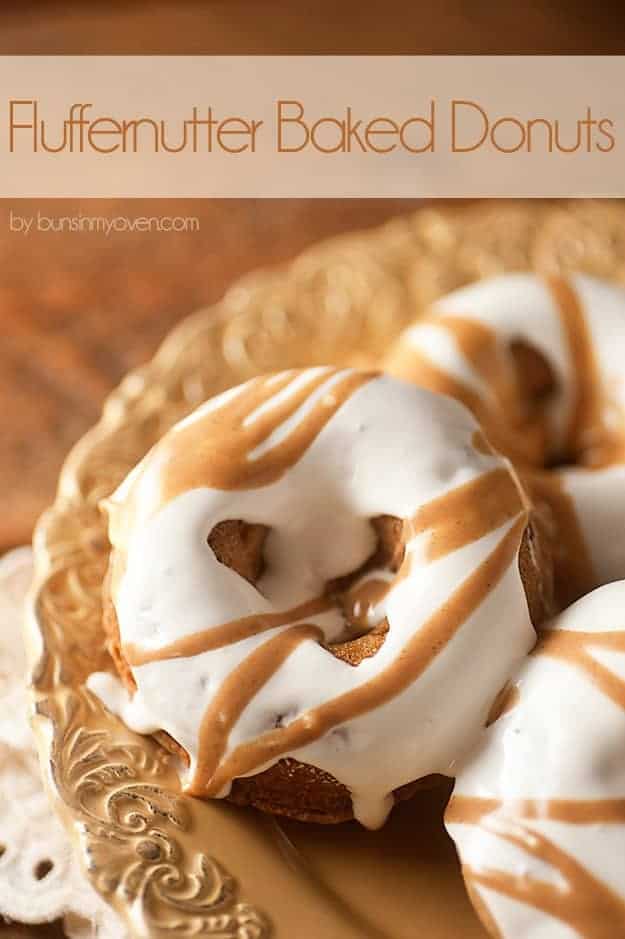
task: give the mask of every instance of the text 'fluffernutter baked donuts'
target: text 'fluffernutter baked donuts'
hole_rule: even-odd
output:
[[[153,732],[184,757],[183,785],[191,794],[230,798],[303,819],[338,822],[353,815],[370,828],[383,824],[396,795],[411,791],[410,784],[432,774],[451,775],[484,724],[494,698],[536,641],[532,621],[541,621],[549,604],[549,572],[529,501],[509,459],[492,451],[470,411],[453,400],[385,376],[331,368],[313,368],[254,379],[208,402],[164,436],[108,501],[112,557],[106,601],[111,646],[123,684],[109,674],[92,675],[89,685],[136,730]]]

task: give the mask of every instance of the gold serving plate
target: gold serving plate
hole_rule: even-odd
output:
[[[152,740],[132,733],[83,687],[93,670],[111,669],[101,626],[101,588],[110,549],[98,505],[169,426],[213,394],[264,371],[323,363],[369,364],[377,360],[402,327],[433,299],[461,284],[506,270],[538,269],[547,272],[577,269],[625,282],[625,208],[622,203],[492,203],[421,209],[374,231],[335,239],[306,252],[284,270],[257,273],[236,284],[216,307],[199,312],[173,331],[150,364],[130,374],[106,402],[101,420],[72,451],[62,471],[56,502],[39,523],[35,538],[36,576],[26,633],[30,659],[35,732],[54,804],[71,833],[91,883],[125,920],[132,936],[156,939],[197,936],[225,939],[474,939],[486,936],[465,897],[455,855],[440,822],[446,791],[425,793],[397,809],[382,832],[369,833],[352,824],[327,828],[282,822],[220,802],[206,803],[182,795],[169,756]]]

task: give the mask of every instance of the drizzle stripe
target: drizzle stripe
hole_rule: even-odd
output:
[[[582,670],[591,682],[616,704],[625,711],[625,681],[619,675],[607,668],[592,656],[592,647],[625,653],[625,633],[612,631],[604,632],[581,632],[569,630],[548,630],[543,633],[532,654],[540,654],[563,660]]]
[[[196,773],[190,790],[192,794],[202,795],[205,790],[204,781],[212,778],[226,749],[229,734],[246,707],[262,687],[278,670],[299,645],[306,640],[319,640],[323,638],[321,630],[315,626],[304,624],[292,628],[268,640],[232,671],[222,684],[205,713],[200,726],[200,743]]]
[[[463,865],[464,878],[475,887],[481,886],[534,908],[567,924],[583,939],[614,939],[625,932],[625,903],[609,886],[597,878],[571,855],[535,829],[517,825],[513,829],[495,832],[503,839],[519,848],[542,863],[550,865],[559,875],[558,882],[534,879],[530,874],[511,873],[488,868],[476,869]]]
[[[134,667],[141,666],[149,663],[184,657],[190,657],[213,651],[267,631],[325,612],[333,607],[334,603],[330,597],[321,597],[304,603],[283,612],[257,614],[230,621],[220,625],[208,628],[157,648],[144,648],[134,643],[125,643],[122,649],[129,664]]]
[[[436,560],[477,540],[517,515],[523,506],[521,494],[511,474],[504,468],[499,468],[472,480],[431,501],[418,512],[408,526],[411,537],[429,530],[428,560]],[[336,604],[329,595],[306,602],[287,611],[252,615],[209,628],[157,648],[145,648],[135,643],[124,643],[123,650],[127,661],[133,667],[176,658],[193,656],[215,650],[269,630],[325,612]],[[365,581],[346,593],[345,598],[353,609],[357,602],[361,603],[365,620],[367,610],[374,598],[378,604],[407,575],[409,568],[404,564],[393,581]]]
[[[349,372],[328,389],[327,393],[316,400],[310,410],[284,438],[256,459],[249,459],[250,454],[308,401],[310,397],[341,370],[323,371],[283,400],[261,412],[254,420],[246,423],[246,419],[302,373],[296,372],[284,384],[268,383],[266,379],[252,381],[247,389],[215,410],[181,428],[166,439],[169,452],[162,465],[162,501],[166,502],[191,489],[205,487],[222,490],[237,490],[263,487],[278,481],[287,470],[297,463],[332,417],[357,390],[375,377],[375,373]],[[180,460],[179,453],[189,454],[186,460]]]
[[[197,784],[201,790],[209,794],[217,794],[235,777],[249,774],[259,767],[316,740],[332,728],[380,706],[397,695],[417,679],[453,638],[463,624],[501,580],[518,550],[526,519],[525,513],[503,537],[497,546],[475,571],[465,579],[449,598],[423,625],[389,666],[368,682],[304,714],[287,726],[264,734],[256,740],[240,745],[226,760],[211,779],[204,776],[197,777]]]
[[[586,435],[593,430],[600,430],[602,423],[602,384],[594,353],[593,341],[579,296],[570,281],[561,277],[550,277],[547,283],[558,311],[567,343],[573,371],[575,387],[575,398],[568,429],[565,448],[570,456],[575,457],[584,448]]]
[[[524,509],[524,500],[515,479],[507,468],[500,467],[477,477],[422,506],[408,525],[412,537],[430,531],[427,553],[428,560],[434,561],[475,541],[504,524]]]
[[[457,824],[477,825],[488,816],[497,813],[504,817],[527,820],[547,820],[576,825],[599,824],[620,824],[625,822],[625,799],[516,799],[504,800],[473,796],[453,795],[445,812],[445,821],[448,825]]]

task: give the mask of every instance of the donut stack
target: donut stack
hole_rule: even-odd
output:
[[[458,847],[468,890],[490,934],[507,939],[616,939],[625,932],[625,581],[625,525],[625,291],[586,276],[543,280],[531,274],[510,274],[472,285],[442,299],[398,340],[377,373],[321,367],[260,376],[211,400],[165,435],[106,503],[112,552],[105,593],[105,626],[117,673],[91,675],[89,686],[133,728],[154,735],[179,758],[183,787],[195,796],[224,798],[307,821],[338,822],[354,817],[371,829],[382,825],[394,803],[438,775],[457,777],[445,822]]]

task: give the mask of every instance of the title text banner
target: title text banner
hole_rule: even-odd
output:
[[[0,58],[0,177],[3,197],[614,197],[625,195],[625,57],[465,57],[6,57]]]

